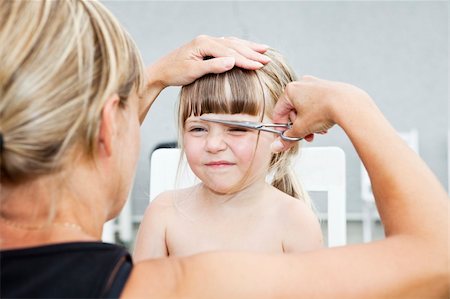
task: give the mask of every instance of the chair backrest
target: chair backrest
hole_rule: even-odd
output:
[[[328,227],[328,247],[346,245],[346,176],[345,155],[342,149],[335,147],[308,147],[302,149],[294,164],[294,170],[298,175],[306,191],[312,191],[327,192],[328,211],[327,215]],[[151,157],[150,186],[150,200],[154,199],[160,193],[170,189],[187,187],[199,182],[190,169],[187,163],[181,163],[182,166],[177,177],[178,167],[180,159],[180,149],[172,149],[165,148],[155,150]]]

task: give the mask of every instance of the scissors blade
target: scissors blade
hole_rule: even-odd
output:
[[[293,137],[289,137],[284,135],[284,130],[277,130],[273,128],[279,127],[287,129],[291,128],[291,123],[285,124],[265,124],[257,122],[243,121],[233,121],[218,119],[210,118],[205,116],[201,116],[200,119],[204,121],[212,122],[227,125],[252,129],[269,132],[280,135],[283,140],[290,141],[299,141],[304,138]]]
[[[201,116],[200,118],[201,120],[211,122],[234,126],[247,128],[252,129],[259,129],[263,126],[261,123],[248,121],[233,121],[217,119]]]

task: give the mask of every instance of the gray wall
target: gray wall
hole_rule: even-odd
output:
[[[310,74],[328,79],[349,82],[366,90],[373,98],[389,120],[398,131],[407,131],[413,128],[419,129],[419,153],[442,183],[447,187],[448,177],[447,163],[448,105],[448,2],[340,2],[295,2],[190,2],[144,2],[108,1],[103,2],[118,18],[135,39],[147,64],[200,34],[219,36],[235,36],[267,44],[283,53],[299,75]],[[163,92],[152,108],[142,128],[142,148],[132,198],[134,214],[139,215],[143,213],[148,201],[149,155],[157,143],[176,140],[175,113],[174,109],[179,89],[169,88]],[[347,158],[348,212],[359,212],[361,207],[359,173],[360,162],[354,150],[340,128],[335,127],[326,136],[317,136],[313,146],[337,145],[345,150]],[[379,144],[384,147],[390,144]]]

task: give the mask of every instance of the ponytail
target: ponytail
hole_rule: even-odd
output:
[[[312,203],[310,198],[308,194],[304,189],[301,184],[293,170],[291,166],[292,164],[292,157],[297,154],[298,148],[294,148],[285,152],[273,154],[270,165],[270,168],[273,174],[271,185],[283,192],[295,198],[302,200],[306,203],[308,207],[312,207]]]

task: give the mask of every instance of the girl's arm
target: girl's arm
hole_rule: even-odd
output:
[[[170,197],[170,193],[166,192],[157,196],[149,205],[146,210],[138,232],[133,257],[133,261],[138,262],[146,259],[166,257],[169,255],[166,243],[166,232],[167,222],[170,216],[172,207]]]
[[[268,48],[268,46],[255,43],[231,37],[223,38],[218,38],[202,35],[197,37],[193,40],[158,60],[156,63],[147,68],[147,90],[140,107],[139,116],[142,124],[148,111],[154,101],[163,89],[169,86],[176,86],[185,85],[206,74],[211,73],[222,73],[236,66],[247,69],[253,70],[258,69],[271,60],[263,54]],[[204,60],[205,57],[217,57],[213,59]]]

